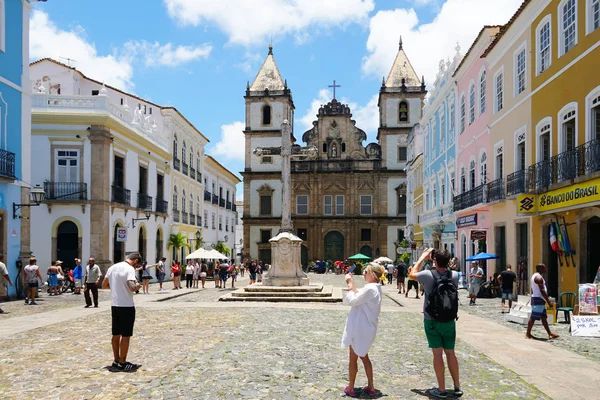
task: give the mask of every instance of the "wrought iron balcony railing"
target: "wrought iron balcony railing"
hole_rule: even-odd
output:
[[[210,202],[211,200],[211,193],[209,191],[205,190],[204,191],[204,201],[206,201]]]
[[[232,203],[231,201],[227,201],[226,204],[226,209],[231,210],[232,208]]]
[[[236,212],[237,211],[237,207],[235,203],[233,203],[232,206],[232,211]]]
[[[188,213],[186,212],[182,212],[182,223],[184,224],[188,224]]]
[[[182,163],[182,172],[184,175],[188,175],[189,169],[189,167],[187,163]]]
[[[219,199],[219,206],[224,208],[226,204],[225,199],[221,197]]]
[[[487,184],[487,203],[491,202],[498,201],[505,199],[504,183],[504,179],[501,178],[488,183]]]
[[[525,192],[527,187],[526,182],[527,170],[523,169],[512,173],[507,176],[507,184],[506,195],[511,196]]]
[[[176,157],[174,157],[173,161],[173,165],[175,170],[180,171],[181,165],[180,167],[181,163],[180,160]]]
[[[212,195],[212,204],[218,205],[218,201],[219,199],[217,195],[213,194]]]
[[[12,179],[16,178],[15,177],[15,153],[13,153],[3,149],[0,149],[0,176]]]
[[[460,194],[454,197],[453,206],[453,210],[456,212],[485,202],[484,193],[484,188],[488,187],[484,184],[466,192]]]
[[[197,169],[196,174],[196,180],[200,183],[202,183],[202,174],[199,169],[198,171]]]
[[[146,194],[148,193],[138,193],[138,197],[137,208],[140,209],[144,210],[148,208],[152,209],[152,197],[148,195]]]
[[[189,224],[191,225],[195,225],[195,221],[196,217],[195,214],[191,213],[189,215]]]
[[[167,214],[168,212],[168,201],[166,201],[160,198],[157,198],[156,203],[156,212],[158,213]]]
[[[87,183],[58,182],[44,182],[44,190],[46,194],[46,200],[57,201],[83,201],[87,200]]]
[[[203,226],[202,225],[202,217],[198,215],[196,217],[196,225],[199,227]]]
[[[173,208],[172,213],[174,223],[175,222],[180,222],[180,213],[178,209],[177,208]]]
[[[112,185],[112,202],[124,205],[130,206],[131,202],[131,191],[122,187],[116,185]]]
[[[191,167],[190,168],[190,178],[195,179],[196,173],[196,172],[195,168]]]

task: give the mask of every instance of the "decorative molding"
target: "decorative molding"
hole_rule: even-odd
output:
[[[271,195],[274,191],[274,190],[269,184],[265,183],[257,189],[257,192],[259,192],[259,194]]]

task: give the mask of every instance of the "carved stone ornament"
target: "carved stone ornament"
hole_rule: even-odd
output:
[[[332,121],[328,136],[331,138],[338,138],[340,135],[338,126],[336,120]]]
[[[266,183],[265,183],[257,189],[257,193],[258,192],[261,194],[266,194],[268,195],[274,192],[274,189],[270,187],[270,185]]]
[[[517,143],[520,144],[524,142],[525,142],[526,137],[526,133],[524,132],[520,134],[517,139]]]
[[[503,146],[499,146],[498,148],[497,146],[496,153],[498,155],[499,155],[503,153]]]
[[[381,148],[379,144],[373,143],[367,144],[366,151],[368,158],[380,158],[381,154]]]
[[[408,143],[408,139],[407,135],[403,135],[405,134],[398,136],[398,145],[407,145]]]

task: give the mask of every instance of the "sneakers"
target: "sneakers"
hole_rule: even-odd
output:
[[[460,397],[463,395],[463,391],[460,388],[456,387],[454,389],[454,396],[456,397]]]
[[[26,296],[25,301],[25,303],[23,304],[28,305],[29,304],[29,300]]]
[[[430,395],[437,398],[445,399],[449,396],[448,395],[447,391],[440,391],[439,388],[431,388],[429,392]]]
[[[31,301],[30,303],[29,301],[29,305],[38,305],[35,301]]]
[[[141,367],[141,365],[135,364],[129,363],[131,362],[126,362],[122,364],[121,363],[113,362],[112,366],[111,367],[121,372],[134,372]]]

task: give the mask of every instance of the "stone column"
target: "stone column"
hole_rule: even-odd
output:
[[[96,264],[100,266],[104,275],[107,268],[111,265],[110,244],[110,240],[112,228],[110,224],[111,193],[110,170],[110,163],[112,136],[109,128],[101,125],[92,125],[90,131],[89,137],[91,144],[91,171],[90,194],[90,256],[96,258]]]

